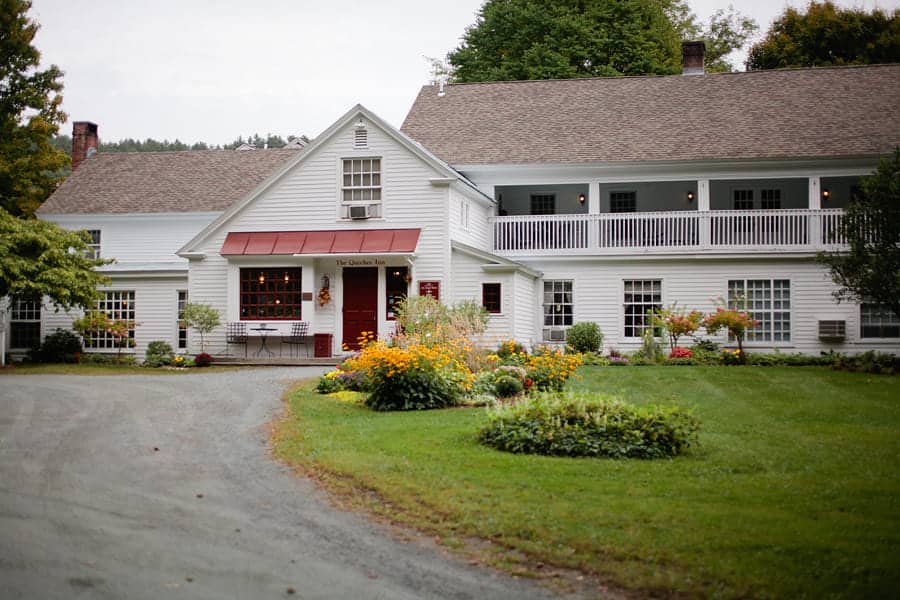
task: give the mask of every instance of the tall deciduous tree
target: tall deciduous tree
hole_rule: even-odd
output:
[[[875,302],[883,304],[900,317],[900,148],[896,148],[891,157],[882,160],[874,174],[861,180],[861,194],[850,203],[842,223],[842,232],[849,243],[849,252],[822,253],[818,259],[829,267],[834,281],[839,287],[834,294],[837,301]]]
[[[805,13],[789,7],[771,26],[765,37],[751,48],[746,64],[748,70],[857,64],[891,63],[900,62],[900,8],[889,14],[877,9],[870,13],[858,8],[842,9],[828,1],[819,3],[814,1],[809,4]]]
[[[448,54],[447,59],[452,68],[452,81],[460,82],[660,74],[673,74],[681,71],[681,43],[685,38],[706,39],[708,50],[707,65],[718,71],[729,68],[723,57],[743,44],[756,27],[754,22],[741,16],[732,9],[717,12],[705,26],[700,26],[684,0],[487,0],[480,10],[475,23],[466,30],[462,44]]]
[[[109,260],[87,258],[90,238],[86,232],[74,232],[62,229],[55,224],[34,219],[22,219],[14,217],[0,208],[0,298],[7,296],[24,299],[40,299],[46,296],[57,308],[92,307],[96,299],[97,286],[108,282],[107,278],[94,269],[98,266],[109,264]]]
[[[26,15],[32,4],[29,0],[0,0],[0,206],[14,215],[30,216],[56,187],[64,175],[62,169],[70,163],[68,155],[52,146],[51,139],[67,116],[61,110],[62,72],[54,65],[39,71],[40,52],[31,44],[39,26]]]

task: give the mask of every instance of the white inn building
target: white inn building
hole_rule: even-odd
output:
[[[266,324],[271,348],[299,322],[334,354],[365,330],[387,336],[394,330],[393,303],[405,294],[433,294],[446,304],[475,299],[490,312],[486,342],[512,338],[528,344],[563,342],[570,324],[595,320],[606,336],[605,345],[625,351],[639,347],[647,309],[675,304],[688,309],[713,310],[715,299],[743,297],[760,326],[749,335],[748,350],[796,352],[900,350],[900,319],[876,304],[835,304],[829,272],[814,261],[817,252],[842,248],[838,225],[860,177],[872,173],[879,159],[900,144],[900,64],[719,74],[463,84],[423,87],[399,131],[360,105],[352,108],[305,148],[270,150],[113,154],[91,153],[39,210],[39,217],[68,228],[91,230],[99,256],[117,260],[103,269],[111,278],[99,306],[114,315],[136,319],[134,352],[141,356],[150,341],[163,339],[182,351],[199,351],[199,337],[179,327],[179,311],[186,301],[209,304],[219,310],[224,324],[207,338],[213,354],[225,351],[228,331],[243,324],[253,355],[259,348],[253,330]],[[14,301],[8,313],[10,351],[22,352],[34,338],[71,325],[72,315]],[[75,153],[97,146],[95,124],[77,123]],[[111,339],[96,339],[92,351],[115,352]]]

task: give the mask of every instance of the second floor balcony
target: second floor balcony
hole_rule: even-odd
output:
[[[845,244],[840,227],[844,209],[771,209],[767,210],[732,210],[612,213],[555,215],[524,215],[491,217],[493,252],[510,257],[549,255],[613,255],[705,253],[710,254],[790,252],[809,253],[840,248]]]

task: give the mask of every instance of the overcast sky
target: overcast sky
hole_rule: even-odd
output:
[[[458,44],[466,26],[472,24],[482,0],[380,0],[376,1],[240,0],[91,0],[34,0],[30,15],[42,26],[35,40],[44,64],[57,64],[64,72],[64,107],[71,119],[97,122],[102,139],[112,141],[127,137],[227,143],[239,135],[272,134],[316,136],[352,106],[359,102],[399,128],[420,87],[428,82],[430,68],[423,56],[443,57]],[[735,9],[757,20],[763,33],[786,5],[806,6],[799,0],[734,0]],[[900,0],[838,0],[839,5],[892,10],[900,5]],[[695,13],[703,20],[727,3],[710,0],[690,0]],[[65,124],[60,132],[71,133],[71,125]]]

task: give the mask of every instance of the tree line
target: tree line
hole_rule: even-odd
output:
[[[299,139],[307,143],[311,140],[305,135],[298,136],[290,135],[285,139],[278,135],[268,134],[264,137],[255,134],[246,138],[240,136],[229,143],[222,145],[213,145],[200,141],[189,144],[176,139],[173,141],[150,138],[143,140],[127,138],[111,142],[100,141],[99,152],[156,152],[223,149],[232,150],[246,143],[258,148],[282,148],[294,139]],[[72,137],[67,134],[61,134],[53,137],[50,143],[54,148],[70,154],[72,146]]]

